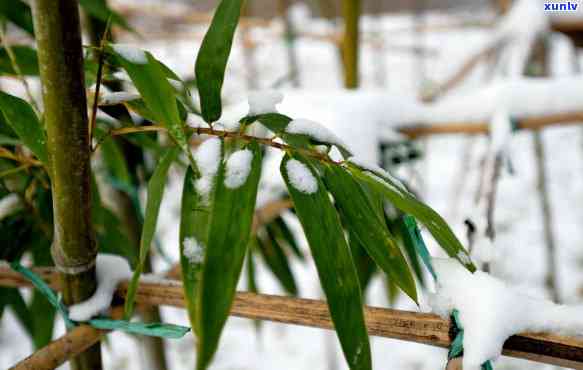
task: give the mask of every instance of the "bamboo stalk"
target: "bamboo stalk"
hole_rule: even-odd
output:
[[[358,87],[359,83],[359,69],[358,65],[359,45],[359,22],[361,7],[360,0],[342,0],[342,11],[344,22],[344,35],[342,43],[342,57],[344,69],[344,83],[346,88],[353,89]]]
[[[68,305],[82,301],[92,295],[96,287],[95,274],[95,258],[97,252],[91,224],[90,180],[90,148],[87,117],[79,11],[79,3],[75,0],[35,0],[33,4],[33,17],[37,42],[44,107],[44,117],[47,133],[47,144],[52,184],[54,224],[54,239],[52,249],[53,260],[62,273],[64,303]],[[72,361],[72,368],[77,369],[100,369],[102,365],[99,345],[94,345]]]
[[[326,329],[334,329],[325,301],[270,295],[238,292],[231,310],[232,316]],[[409,341],[445,348],[451,344],[449,321],[432,314],[421,313],[365,306],[365,314],[368,331],[370,335]],[[510,337],[504,345],[503,354],[512,357],[525,359],[537,362],[583,370],[583,339],[552,334],[542,334],[524,333]],[[181,281],[159,279],[159,281],[140,281],[135,302],[146,305],[162,305],[186,308]],[[0,267],[0,286],[22,287],[31,285],[22,276],[6,267]],[[55,286],[56,280],[54,269],[32,269]],[[116,293],[123,298],[127,294],[128,282],[123,282]]]

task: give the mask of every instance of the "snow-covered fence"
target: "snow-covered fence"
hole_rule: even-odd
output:
[[[318,300],[239,292],[236,296],[230,315],[257,320],[262,320],[327,329],[333,329],[326,302]],[[445,348],[451,344],[450,322],[436,315],[366,306],[364,311],[369,335],[415,342]],[[551,334],[539,334],[525,333],[510,337],[504,344],[503,355],[549,364],[583,370],[583,339]],[[100,339],[104,332],[82,325],[55,341],[15,366],[14,369],[30,369],[32,365],[42,363],[47,369],[54,365],[63,363]],[[160,279],[144,279],[139,285],[136,296],[136,302],[145,305],[164,305],[185,308],[182,283],[176,280]],[[0,267],[0,286],[17,287],[31,286],[28,281],[8,267]],[[60,289],[59,277],[52,268],[36,268],[36,272],[55,289]],[[118,288],[117,295],[122,299],[127,293],[128,283],[123,281]],[[43,362],[49,358],[51,362]]]

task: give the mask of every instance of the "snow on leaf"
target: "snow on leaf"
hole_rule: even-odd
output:
[[[148,60],[145,52],[142,50],[131,45],[123,44],[112,44],[111,46],[115,52],[128,61],[135,64],[147,64]]]
[[[191,264],[199,264],[203,262],[204,256],[204,246],[200,243],[193,237],[186,237],[183,242],[183,255],[188,259]]]
[[[294,188],[303,193],[307,194],[311,194],[315,193],[318,189],[318,183],[316,179],[308,167],[304,164],[294,159],[290,159],[286,164],[286,170],[291,184]]]
[[[286,133],[293,134],[305,135],[318,142],[325,143],[347,148],[347,145],[337,136],[330,130],[321,124],[311,120],[305,119],[294,119],[289,123],[285,129]]]
[[[234,189],[243,185],[246,181],[251,169],[251,165],[253,158],[253,154],[249,149],[244,149],[235,152],[229,157],[226,163],[226,174],[224,182],[226,187],[230,189]]]

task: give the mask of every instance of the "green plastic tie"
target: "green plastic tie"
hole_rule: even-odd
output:
[[[172,324],[158,323],[149,323],[131,322],[124,320],[115,320],[107,318],[96,318],[85,322],[89,325],[97,329],[106,330],[117,330],[132,334],[160,337],[171,339],[175,339],[183,337],[191,328]],[[76,322],[70,319],[68,314],[68,310],[56,294],[43,279],[31,270],[23,266],[17,261],[13,261],[10,265],[13,270],[19,273],[29,280],[47,299],[60,313],[64,320],[67,328],[69,330],[76,326]]]
[[[459,317],[459,312],[457,309],[453,309],[451,316],[451,321],[454,327],[454,331],[457,333],[449,348],[448,357],[449,360],[459,357],[463,356],[463,344],[464,330],[462,326],[461,321]],[[490,360],[488,360],[481,365],[481,370],[493,370],[493,366]]]

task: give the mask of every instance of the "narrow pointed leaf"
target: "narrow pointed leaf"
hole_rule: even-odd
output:
[[[148,183],[148,187],[146,207],[143,227],[140,241],[139,262],[136,267],[129,285],[124,310],[124,315],[127,320],[133,312],[136,291],[140,276],[147,258],[154,235],[156,227],[160,206],[162,200],[166,179],[170,166],[176,158],[179,152],[179,148],[173,146],[165,152],[158,164]]]
[[[243,0],[222,0],[218,6],[213,17],[211,24],[204,38],[197,57],[195,65],[195,76],[197,81],[201,107],[202,115],[205,121],[209,123],[215,122],[220,118],[222,111],[221,93],[227,62],[231,49],[234,35],[240,15]]]
[[[257,238],[258,248],[266,264],[285,290],[287,292],[292,296],[296,296],[298,292],[296,282],[288,261],[288,258],[280,245],[268,229],[264,239]]]
[[[257,143],[250,143],[249,148],[253,154],[250,172],[242,185],[232,188],[225,185],[225,164],[221,163],[216,180],[216,187],[211,218],[208,240],[200,285],[198,292],[198,300],[199,314],[197,318],[198,342],[197,369],[202,370],[207,368],[218,346],[221,333],[230,311],[247,248],[250,235],[261,168],[261,150]]]
[[[44,164],[48,164],[48,159],[46,147],[46,137],[43,128],[41,124],[29,103],[22,99],[0,91],[0,114],[3,114],[4,119],[10,126],[23,142],[37,157]]]
[[[34,29],[31,9],[28,4],[21,0],[2,0],[0,3],[0,19],[3,17],[17,26],[32,36],[34,36]]]
[[[397,208],[404,212],[412,215],[427,228],[441,247],[450,257],[455,258],[469,270],[473,272],[476,268],[471,261],[467,252],[442,217],[430,207],[416,199],[412,194],[405,189],[403,185],[392,179],[379,173],[373,173],[352,164],[348,164],[348,169],[358,180],[367,184],[377,192],[381,194],[386,198]]]
[[[290,249],[293,254],[303,261],[305,257],[303,253],[299,247],[295,237],[282,217],[281,216],[276,218],[272,224],[270,224],[271,227],[276,236]]]
[[[334,165],[326,166],[324,179],[327,186],[332,193],[342,215],[345,219],[347,226],[377,265],[395,281],[407,295],[417,302],[417,295],[415,283],[406,260],[394,238],[384,224],[380,221],[367,196],[356,180],[343,168]]]
[[[197,191],[195,185],[197,178],[191,167],[188,167],[184,180],[181,209],[180,230],[179,240],[180,242],[180,257],[183,285],[189,318],[194,332],[198,334],[196,318],[196,307],[197,291],[200,281],[202,264],[204,257],[204,249],[208,241],[208,234],[210,215],[212,210],[209,205]]]
[[[369,340],[365,324],[362,298],[356,269],[354,265],[339,217],[330,199],[328,192],[312,166],[304,159],[298,156],[292,159],[287,155],[282,162],[281,171],[294,204],[297,215],[302,225],[312,253],[318,272],[323,290],[326,296],[331,316],[347,362],[350,368],[354,370],[370,370],[372,366]],[[317,182],[317,190],[312,193],[298,190],[290,180],[294,174],[288,173],[287,164],[291,160],[297,160],[307,167]]]
[[[12,45],[11,48],[15,58],[16,63],[21,74],[25,76],[38,76],[39,72],[37,53],[33,48],[25,45]],[[18,74],[14,67],[5,47],[0,47],[0,75],[9,75],[14,76]]]
[[[172,137],[176,142],[185,152],[189,153],[188,149],[187,140],[184,130],[184,122],[181,118],[179,108],[177,103],[175,91],[167,79],[166,74],[159,61],[154,58],[150,53],[139,49],[130,49],[126,46],[112,45],[110,51],[116,55],[119,61],[130,77],[156,122],[160,122],[165,125]]]
[[[87,13],[95,18],[105,22],[111,21],[112,24],[115,24],[129,31],[134,31],[127,22],[122,15],[112,10],[107,4],[106,0],[79,0],[79,3],[81,6]]]

